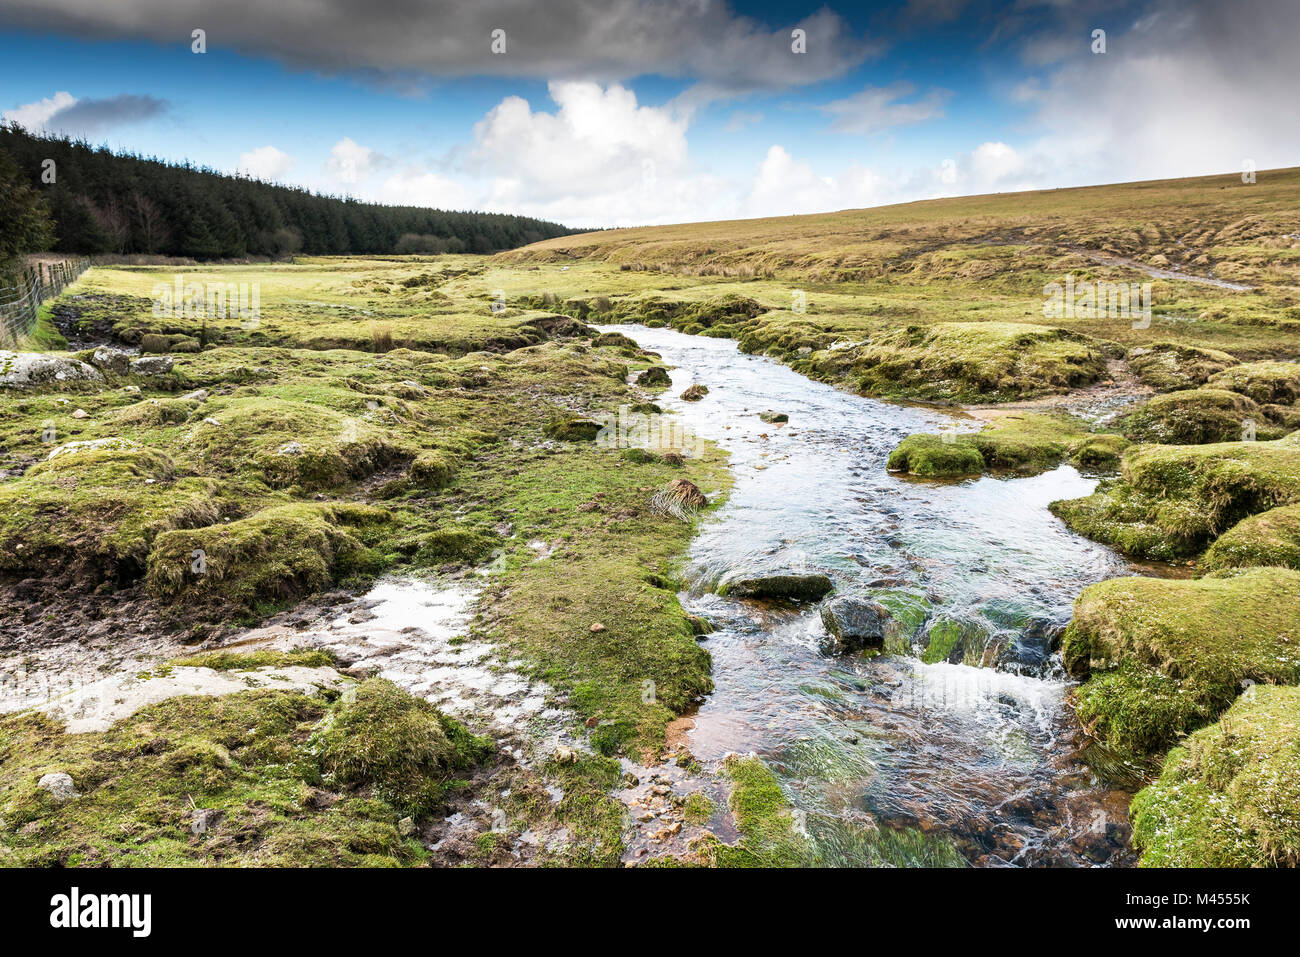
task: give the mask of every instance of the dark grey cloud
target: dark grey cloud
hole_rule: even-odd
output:
[[[844,19],[826,7],[794,23],[769,25],[739,14],[722,0],[417,0],[313,0],[304,4],[263,0],[226,0],[218,6],[207,0],[0,0],[0,24],[100,39],[141,39],[189,48],[193,29],[205,29],[208,51],[227,49],[275,58],[294,66],[326,71],[435,76],[501,75],[612,80],[654,74],[691,79],[730,90],[778,89],[837,77],[870,56],[873,46],[854,34]],[[792,53],[792,29],[806,31],[806,53]],[[504,29],[506,52],[492,53],[492,32]]]
[[[168,108],[167,101],[147,95],[123,94],[99,99],[82,99],[73,104],[54,113],[45,123],[46,129],[74,133],[99,133],[110,129],[162,115]]]

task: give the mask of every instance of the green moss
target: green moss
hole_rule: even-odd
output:
[[[221,697],[179,697],[145,708],[104,732],[68,734],[44,716],[30,713],[0,717],[0,864],[22,866],[360,866],[421,864],[429,856],[417,841],[401,837],[396,826],[403,809],[376,796],[371,774],[406,782],[399,766],[415,760],[409,753],[380,757],[376,765],[350,763],[357,785],[324,785],[321,769],[306,742],[330,708],[323,699],[282,691],[252,691]],[[433,781],[450,787],[457,762],[474,761],[481,752],[453,729],[438,739],[405,712],[428,706],[412,698],[403,706],[386,704],[380,713],[397,721],[390,735],[375,729],[375,717],[357,716],[355,724],[363,742],[387,740],[412,744],[429,763]],[[49,771],[69,772],[80,796],[60,805],[35,784]]]
[[[153,540],[167,530],[211,523],[219,518],[223,507],[214,482],[196,478],[177,478],[174,462],[165,454],[123,441],[99,448],[89,447],[63,453],[33,466],[19,478],[0,484],[0,572],[17,573],[63,566],[84,569],[92,581],[110,577],[133,578],[143,566]]]
[[[712,847],[712,863],[721,867],[788,867],[811,866],[817,861],[814,850],[805,836],[796,830],[793,814],[774,774],[759,758],[728,756],[724,769],[732,784],[729,805],[741,837],[736,847],[718,843]]]
[[[171,601],[217,601],[234,606],[236,612],[253,610],[261,603],[279,603],[315,592],[351,573],[373,573],[383,567],[382,557],[365,543],[392,529],[390,512],[367,505],[297,503],[265,509],[238,521],[195,529],[179,530],[159,535],[148,560],[147,583],[151,595]]]
[[[459,465],[453,457],[443,452],[435,451],[427,451],[419,454],[411,464],[410,475],[412,481],[425,488],[436,489],[444,488],[453,480]]]
[[[176,659],[170,663],[175,666],[201,667],[219,671],[243,671],[266,667],[331,667],[336,663],[333,655],[327,651],[316,649],[296,649],[285,651],[270,649],[260,649],[247,652],[217,651]]]
[[[1238,365],[1213,375],[1207,383],[1214,388],[1228,390],[1242,394],[1261,404],[1294,405],[1300,398],[1300,363],[1291,362],[1261,361]]]
[[[1260,685],[1248,689],[1216,724],[1202,729],[1169,754],[1159,779],[1138,794],[1133,803],[1133,844],[1141,853],[1140,865],[1150,867],[1247,867],[1300,865],[1300,822],[1295,811],[1300,805],[1300,688]]]
[[[998,417],[980,432],[938,435],[921,433],[908,436],[890,456],[887,467],[920,476],[950,476],[981,473],[986,470],[1004,470],[1024,474],[1033,474],[1053,468],[1068,460],[1079,467],[1094,470],[1112,469],[1118,466],[1120,453],[1129,443],[1121,436],[1102,433],[1091,433],[1082,422],[1068,415],[1031,413],[1009,413]]]
[[[1266,442],[1233,442],[1194,446],[1137,446],[1124,454],[1121,480],[1102,483],[1091,497],[1053,502],[1049,508],[1073,529],[1135,557],[1168,560],[1196,555],[1221,533],[1248,516],[1300,500],[1300,433]]]
[[[1086,588],[1075,602],[1074,619],[1064,638],[1062,652],[1067,668],[1076,675],[1117,671],[1094,690],[1090,682],[1080,690],[1081,713],[1128,748],[1148,754],[1157,753],[1199,720],[1211,719],[1231,702],[1245,682],[1300,682],[1300,607],[1293,599],[1300,591],[1300,573],[1284,569],[1264,568],[1214,574],[1198,580],[1173,580],[1137,577],[1112,579]]]
[[[965,437],[949,436],[950,442],[937,435],[918,433],[906,437],[890,455],[887,462],[887,468],[892,471],[902,471],[921,477],[941,477],[978,474],[984,471],[986,464],[979,450]]]
[[[437,529],[421,538],[415,562],[423,565],[476,564],[486,559],[498,544],[495,536],[476,528],[449,527]]]
[[[1193,388],[1206,383],[1213,376],[1238,362],[1233,356],[1223,351],[1170,342],[1162,342],[1129,350],[1127,359],[1130,367],[1142,382],[1161,391]]]
[[[1075,703],[1076,711],[1081,721],[1125,759],[1142,764],[1169,746],[1170,742],[1204,724],[1213,715],[1209,702],[1184,688],[1184,683],[1144,663],[1125,662],[1114,670],[1097,673],[1077,690]]]
[[[863,392],[882,396],[973,401],[980,399],[1006,400],[1040,395],[1088,384],[1100,378],[1105,370],[1105,355],[1099,346],[1086,337],[1049,327],[1007,322],[945,322],[926,327],[912,326],[883,334],[861,349],[851,367]]]
[[[1218,537],[1201,559],[1202,566],[1211,569],[1257,566],[1276,566],[1300,570],[1300,504],[1272,509],[1245,519]]]
[[[266,388],[208,403],[204,418],[189,438],[185,448],[201,458],[205,467],[228,474],[240,472],[262,480],[272,488],[300,487],[309,490],[335,487],[371,474],[404,454],[372,423],[327,404],[332,398],[364,409],[363,398],[355,394],[316,389],[304,396],[318,401],[306,401],[273,395]]]
[[[437,808],[454,774],[482,761],[490,751],[490,742],[469,733],[464,727],[419,698],[406,693],[386,679],[372,678],[343,694],[308,740],[308,750],[317,757],[327,785],[336,783],[355,788],[360,787],[404,813],[419,816]]]
[[[1263,412],[1254,401],[1237,393],[1215,388],[1202,387],[1183,390],[1155,397],[1121,420],[1120,426],[1132,438],[1139,441],[1172,444],[1200,444],[1243,440],[1249,433],[1249,426],[1255,426],[1258,437],[1264,439],[1281,437],[1276,430],[1271,434]]]
[[[705,824],[712,818],[716,808],[714,802],[705,794],[698,792],[692,792],[686,799],[684,807],[684,816],[686,823],[699,826]]]
[[[928,664],[949,661],[956,663],[967,662],[978,666],[981,662],[987,633],[975,622],[943,615],[931,622],[925,634],[925,649],[921,659]]]
[[[594,441],[602,428],[599,422],[563,414],[558,414],[550,419],[545,428],[545,434],[549,437],[565,441]]]

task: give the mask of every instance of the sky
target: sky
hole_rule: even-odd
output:
[[[67,134],[118,149],[379,202],[532,215],[578,227],[608,227],[810,213],[953,196],[1300,166],[1300,105],[1296,77],[1300,0],[903,0],[891,3],[717,2],[713,0],[294,0],[0,0],[0,117],[31,130]]]

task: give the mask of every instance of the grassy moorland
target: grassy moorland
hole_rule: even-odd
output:
[[[682,477],[719,502],[729,485],[721,456],[629,455],[596,446],[591,416],[654,400],[660,387],[630,381],[658,358],[590,323],[633,321],[730,339],[864,396],[996,406],[983,433],[908,438],[890,464],[922,476],[1038,471],[1065,462],[1109,476],[1092,497],[1054,506],[1071,527],[1137,557],[1199,562],[1215,575],[1192,580],[1120,579],[1084,591],[1064,652],[1080,679],[1079,714],[1107,745],[1155,766],[1184,733],[1200,736],[1170,756],[1139,821],[1140,844],[1152,862],[1193,863],[1162,836],[1202,826],[1187,756],[1215,752],[1214,721],[1229,727],[1241,683],[1296,683],[1292,641],[1300,639],[1295,506],[1300,503],[1300,375],[1300,170],[1264,172],[1252,186],[1230,177],[959,199],[806,217],[623,230],[561,238],[491,257],[307,258],[284,264],[192,266],[182,283],[258,284],[258,315],[159,313],[157,289],[175,286],[177,267],[96,268],[48,308],[26,347],[76,373],[57,380],[8,382],[21,357],[0,364],[0,572],[10,621],[36,644],[70,640],[56,620],[68,610],[108,623],[126,599],[148,606],[177,641],[212,641],[329,588],[359,589],[389,570],[456,575],[492,564],[474,629],[555,689],[587,747],[506,771],[485,741],[393,686],[367,681],[343,691],[249,691],[219,699],[176,698],[143,709],[105,730],[72,734],[34,713],[0,718],[0,863],[426,863],[419,829],[450,801],[510,776],[509,829],[562,825],[573,839],[549,860],[609,865],[621,857],[626,810],[611,794],[621,774],[615,757],[663,753],[668,725],[711,685],[709,660],[676,596],[676,569],[695,526],[651,508],[653,493]],[[717,864],[813,861],[787,825],[783,799],[759,763],[724,768],[741,843],[702,845],[693,860]],[[1044,316],[1044,286],[1065,280],[1151,283],[1151,318]],[[1277,695],[1250,714],[1267,761],[1279,761],[1271,722],[1296,720],[1295,699]],[[1068,403],[1128,386],[1138,401],[1101,425]],[[52,769],[69,772],[82,796],[62,804],[35,782]],[[238,673],[294,663],[239,654],[215,664]],[[138,347],[145,364],[94,355],[91,342]],[[1267,859],[1295,861],[1293,833],[1268,836]],[[484,835],[477,862],[501,863],[495,833]],[[189,829],[196,809],[213,810],[200,837]],[[1231,288],[1178,277],[1178,271],[1251,287]],[[16,665],[26,653],[7,643],[0,664]],[[561,783],[558,804],[542,787]]]

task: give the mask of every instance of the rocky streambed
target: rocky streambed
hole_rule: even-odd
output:
[[[916,852],[895,863],[933,863],[936,845],[975,865],[1115,865],[1129,863],[1126,789],[1099,779],[1080,751],[1084,744],[1055,647],[1081,588],[1133,570],[1115,553],[1068,531],[1046,508],[1052,500],[1088,494],[1097,481],[1067,466],[1030,478],[983,477],[956,482],[914,480],[886,472],[888,452],[908,433],[972,427],[941,412],[863,399],[807,379],[772,360],[741,354],[733,341],[620,325],[619,330],[675,367],[671,396],[699,383],[709,391],[696,401],[665,400],[662,404],[695,432],[728,450],[737,481],[727,503],[699,535],[689,556],[686,606],[716,626],[707,637],[716,689],[700,706],[684,739],[697,760],[716,768],[730,752],[754,753],[772,767],[823,863],[867,864],[874,833],[909,833]],[[839,596],[853,596],[884,613],[884,653],[841,653],[813,601],[783,606],[728,590],[727,582],[767,576],[828,576]],[[769,422],[771,409],[788,415],[788,422]]]

